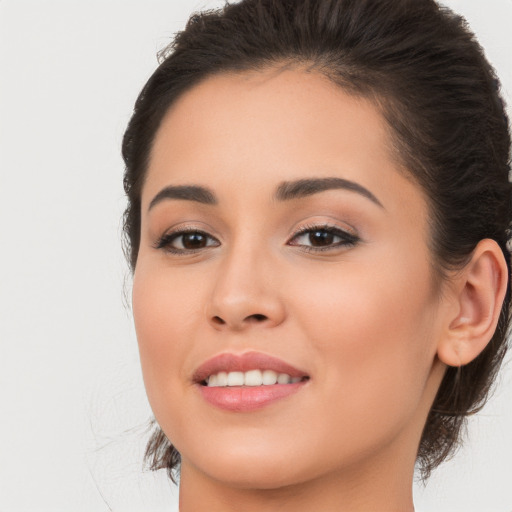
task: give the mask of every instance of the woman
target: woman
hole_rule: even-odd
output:
[[[362,510],[413,511],[411,484],[416,462],[426,476],[456,448],[465,417],[483,405],[504,355],[510,303],[508,238],[511,215],[509,173],[510,138],[497,78],[462,19],[430,0],[248,0],[193,17],[162,57],[162,63],[141,92],[124,138],[125,186],[129,201],[125,219],[129,259],[134,273],[133,308],[146,389],[158,426],[146,453],[154,469],[167,468],[171,477],[180,469],[180,510]]]

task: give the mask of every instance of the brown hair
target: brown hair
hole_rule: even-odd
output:
[[[463,18],[432,0],[243,0],[220,9],[192,15],[186,27],[160,55],[161,63],[140,93],[123,141],[123,156],[126,166],[124,185],[129,200],[124,219],[127,256],[134,271],[140,242],[141,192],[153,141],[164,114],[180,95],[210,75],[232,71],[258,70],[270,66],[290,64],[306,65],[324,75],[346,90],[375,100],[389,124],[399,158],[428,197],[430,211],[432,260],[436,273],[441,279],[446,270],[459,267],[465,263],[479,241],[487,237],[496,240],[503,252],[510,272],[510,257],[507,247],[511,218],[511,187],[508,180],[510,165],[510,133],[497,77]],[[417,458],[424,478],[457,448],[466,417],[484,406],[505,353],[510,311],[510,284],[495,333],[485,350],[472,362],[461,368],[448,368],[424,427]],[[180,455],[157,426],[146,449],[146,459],[152,469],[166,468],[173,479],[180,462]]]

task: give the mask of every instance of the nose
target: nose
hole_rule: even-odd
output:
[[[251,326],[274,327],[282,323],[285,317],[285,307],[282,298],[283,292],[274,278],[277,268],[265,256],[249,249],[243,250],[233,250],[219,265],[211,296],[207,306],[207,316],[210,323],[216,330],[224,330],[241,331]]]

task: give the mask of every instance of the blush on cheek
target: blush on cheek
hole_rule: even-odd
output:
[[[411,405],[420,394],[432,362],[429,347],[433,345],[432,324],[425,320],[432,316],[428,314],[434,303],[430,300],[429,287],[423,285],[424,275],[410,274],[397,278],[391,272],[373,273],[366,271],[359,274],[345,275],[338,279],[301,283],[309,290],[307,296],[302,295],[300,305],[304,314],[300,315],[302,328],[310,334],[314,350],[328,361],[329,370],[339,375],[341,380],[359,396],[361,401],[378,409],[380,402],[391,408],[403,393],[403,386],[417,385],[417,390],[411,393]],[[418,278],[423,280],[417,287],[418,292],[413,300],[410,295],[410,287]],[[418,296],[421,289],[424,296]],[[425,378],[418,379],[419,374]]]

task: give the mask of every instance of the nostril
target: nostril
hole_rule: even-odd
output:
[[[241,328],[245,325],[262,323],[269,320],[269,317],[263,314],[253,314],[245,317],[239,323],[237,319],[229,320],[231,319],[225,320],[221,317],[217,315],[211,317],[211,322],[214,326],[219,327],[229,325],[236,329]]]
[[[267,318],[265,315],[261,314],[254,314],[247,317],[247,320],[251,321],[252,320],[259,322],[266,320]]]
[[[225,321],[221,318],[218,316],[214,316],[212,320],[213,320],[213,322],[219,325],[221,325],[225,324]]]

